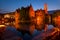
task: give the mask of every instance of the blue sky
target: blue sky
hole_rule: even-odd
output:
[[[60,0],[0,0],[0,12],[9,12],[14,11],[18,8],[21,8],[22,6],[26,7],[30,5],[31,3],[32,5],[34,9],[34,10],[41,9],[41,8],[44,9],[44,3],[47,3],[48,5],[48,10],[55,10],[60,9]]]

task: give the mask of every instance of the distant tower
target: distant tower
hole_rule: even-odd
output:
[[[47,4],[45,2],[44,7],[45,13],[48,14],[47,8]]]

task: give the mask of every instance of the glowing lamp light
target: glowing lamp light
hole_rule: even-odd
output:
[[[2,27],[5,27],[5,25],[0,25],[0,29]]]

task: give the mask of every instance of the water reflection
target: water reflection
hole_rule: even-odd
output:
[[[29,33],[27,34],[31,35],[34,34],[32,35],[37,34],[38,34],[43,31],[44,31],[44,27],[46,26],[43,26],[31,23],[25,22],[27,23],[23,22],[25,23],[20,23],[20,28],[18,29],[21,33],[22,31],[23,36],[25,33]],[[50,24],[49,26],[48,24],[47,30],[49,30],[53,28],[54,28],[54,26]],[[36,27],[37,27],[37,28],[36,29]]]
[[[30,23],[26,22],[25,24],[25,22],[23,23],[18,24],[20,25],[20,27],[17,31],[14,27],[10,26],[7,27],[5,32],[7,32],[3,34],[6,35],[9,33],[8,37],[9,37],[11,32],[13,33],[12,36],[15,36],[15,34],[18,38],[20,37],[24,40],[31,40],[36,37],[39,36],[38,38],[40,38],[40,35],[41,37],[44,32],[45,34],[44,29],[38,30],[35,28],[38,27],[37,24]],[[48,25],[48,27],[47,31],[51,31],[51,29],[55,28],[54,27],[53,25]],[[5,38],[7,36],[2,36]],[[41,27],[43,26],[38,25]],[[49,32],[46,33],[48,34]],[[8,31],[9,31],[9,32],[8,33]],[[13,34],[14,34],[14,35],[13,35]]]
[[[44,31],[43,27],[42,29],[38,28],[41,30],[37,30],[36,27],[39,27],[35,24],[31,23],[20,23],[20,27],[19,31],[22,32],[23,35],[27,34],[28,35],[33,36],[33,37],[43,32],[44,32]],[[50,30],[50,29],[54,28],[54,26],[50,24],[49,26],[48,24],[48,29],[46,30]],[[39,26],[40,26],[40,25],[39,24]]]
[[[23,34],[28,33],[28,34],[32,34],[35,29],[35,24],[26,22],[27,23],[23,22],[25,23],[20,23],[20,27],[19,31],[23,33]]]

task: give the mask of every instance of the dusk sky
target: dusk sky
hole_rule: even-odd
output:
[[[31,3],[32,5],[32,6],[34,10],[41,9],[41,8],[44,9],[44,3],[47,3],[48,7],[48,10],[55,10],[60,9],[60,0],[0,0],[0,12],[9,12],[14,11],[18,8],[21,8],[22,6],[26,7],[30,5]]]

